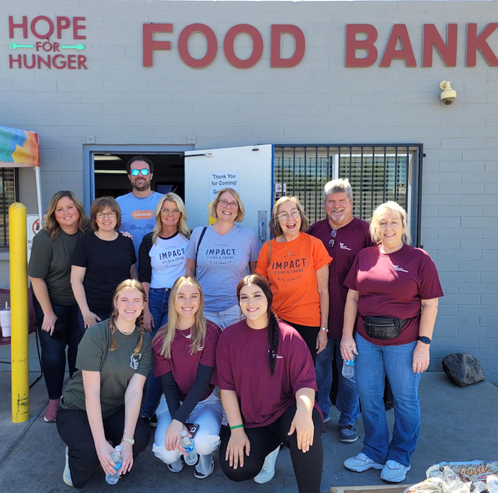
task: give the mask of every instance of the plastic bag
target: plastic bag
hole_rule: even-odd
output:
[[[488,475],[487,478],[487,489],[489,493],[498,493],[498,475]]]

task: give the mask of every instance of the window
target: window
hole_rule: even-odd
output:
[[[418,198],[421,187],[421,175],[423,150],[421,144],[406,144],[402,145],[341,145],[305,146],[274,146],[274,196],[275,200],[284,195],[294,195],[299,198],[309,218],[311,223],[325,218],[322,195],[324,186],[327,181],[337,178],[348,178],[353,189],[353,212],[356,217],[369,221],[373,212],[378,205],[389,200],[397,201],[408,212],[410,229],[418,247],[420,244],[420,204]]]
[[[9,244],[9,209],[10,205],[18,200],[18,193],[17,189],[18,179],[18,170],[15,168],[0,168],[0,247],[7,247]]]

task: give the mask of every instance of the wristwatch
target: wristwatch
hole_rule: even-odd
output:
[[[319,329],[327,333],[329,332],[328,328],[324,327],[322,327]]]
[[[122,442],[126,442],[130,443],[130,445],[134,446],[135,440],[133,438],[123,437],[122,440]]]
[[[431,343],[431,339],[425,336],[418,336],[418,341],[420,341],[425,344],[430,345]]]

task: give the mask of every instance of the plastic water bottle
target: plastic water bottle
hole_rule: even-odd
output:
[[[197,464],[198,455],[194,449],[194,440],[187,436],[187,433],[184,429],[181,434],[182,436],[181,443],[186,453],[184,457],[185,463],[190,466]]]
[[[111,458],[115,464],[116,464],[114,468],[116,471],[114,474],[106,473],[106,480],[108,484],[116,484],[120,477],[119,470],[122,464],[123,456],[121,452],[121,446],[116,446],[115,451],[111,454]]]
[[[343,360],[342,375],[346,378],[353,378],[354,374],[354,371],[355,359],[351,359],[353,360]]]

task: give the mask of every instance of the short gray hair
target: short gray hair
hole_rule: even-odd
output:
[[[340,178],[327,182],[324,187],[323,198],[325,202],[328,195],[339,193],[346,193],[349,200],[353,200],[353,191],[348,179],[342,179]]]

